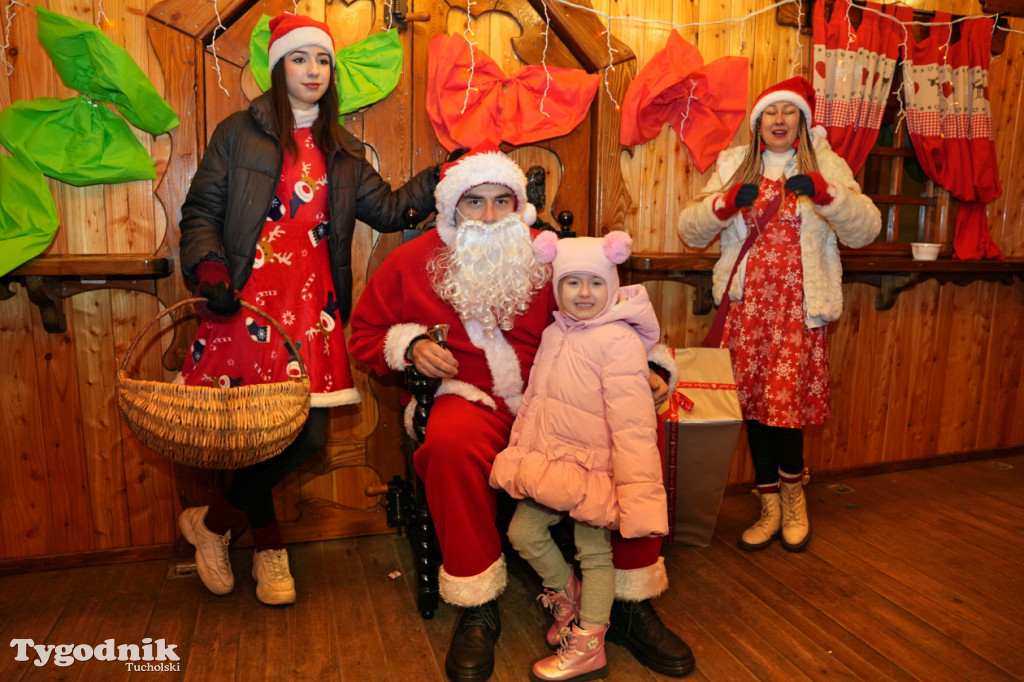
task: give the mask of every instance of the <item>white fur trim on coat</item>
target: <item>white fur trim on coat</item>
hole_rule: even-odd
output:
[[[835,199],[826,206],[816,206],[810,198],[801,197],[797,208],[802,220],[800,237],[805,313],[805,322],[810,329],[838,319],[842,312],[842,271],[837,239],[853,249],[872,243],[881,228],[881,214],[871,199],[863,194],[846,162],[832,150],[817,126],[811,136],[820,173],[834,187]],[[719,156],[715,171],[702,191],[703,199],[687,206],[680,215],[677,231],[684,242],[694,247],[704,247],[721,231],[721,255],[713,269],[713,293],[716,304],[720,304],[731,272],[747,233],[743,215],[738,214],[726,221],[719,220],[712,211],[713,202],[738,167],[747,152],[747,146],[738,146],[723,151]],[[731,300],[742,300],[745,277],[745,264],[741,264],[728,294]],[[787,179],[798,172],[795,155],[787,164],[784,174]]]
[[[332,407],[336,406],[357,404],[361,403],[361,395],[356,387],[352,387],[328,393],[311,394],[310,407]]]
[[[503,592],[507,584],[507,571],[504,556],[502,555],[493,564],[479,574],[466,577],[456,577],[448,574],[443,565],[439,569],[438,583],[440,595],[445,602],[462,607],[472,607],[479,606],[495,599]]]
[[[492,379],[494,394],[503,399],[514,415],[522,398],[524,384],[521,365],[514,349],[498,329],[493,335],[487,335],[481,323],[476,320],[466,320],[463,324],[472,344],[484,351]]]
[[[313,46],[321,47],[329,54],[332,68],[335,64],[335,53],[332,37],[319,28],[314,26],[299,26],[271,43],[268,50],[268,64],[271,71],[279,60],[291,52],[302,47]]]
[[[469,383],[455,379],[444,379],[436,392],[434,396],[449,395],[455,395],[463,398],[470,402],[480,403],[493,409],[497,409],[497,405],[491,396]],[[413,397],[406,407],[404,415],[404,425],[408,434],[415,439],[415,435],[412,426],[413,415],[418,401]]]
[[[615,598],[622,601],[637,602],[654,598],[665,592],[668,588],[668,579],[663,557],[659,557],[657,562],[646,567],[626,570],[615,569]]]
[[[397,372],[402,372],[408,365],[405,359],[405,354],[410,342],[418,336],[425,335],[428,329],[425,325],[414,323],[401,323],[390,327],[386,334],[384,342],[384,360],[391,369]]]
[[[647,359],[649,363],[654,363],[668,372],[669,376],[667,383],[671,391],[675,387],[678,382],[678,366],[670,348],[664,344],[656,344],[648,353]]]

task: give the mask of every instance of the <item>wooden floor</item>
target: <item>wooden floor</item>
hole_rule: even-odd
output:
[[[777,544],[756,554],[739,551],[734,541],[760,508],[752,494],[725,498],[714,542],[708,548],[668,547],[664,551],[671,581],[670,592],[655,602],[661,615],[694,648],[697,664],[692,680],[1024,680],[1024,457],[1009,457],[807,486],[814,537],[806,553],[789,555]],[[76,679],[81,680],[391,680],[403,682],[443,680],[443,657],[457,613],[443,604],[434,620],[422,621],[413,607],[411,562],[406,539],[392,535],[313,543],[289,547],[300,600],[292,608],[267,608],[255,601],[250,552],[232,552],[237,584],[233,594],[217,598],[204,590],[196,577],[173,577],[175,562],[155,561],[0,577],[0,625],[4,649],[13,638],[51,644],[139,643],[144,636],[177,645],[179,672],[128,672],[124,663],[91,660],[64,667],[15,661],[14,647],[0,655],[0,680]],[[501,606],[503,629],[493,681],[525,681],[530,662],[543,654],[544,616],[534,603],[538,585],[522,563],[514,562]],[[665,679],[642,668],[624,648],[608,645],[612,681]]]

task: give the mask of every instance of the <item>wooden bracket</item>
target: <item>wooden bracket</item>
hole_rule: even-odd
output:
[[[876,297],[875,310],[889,310],[894,306],[899,293],[914,287],[920,280],[920,273],[883,273],[880,277],[879,291]]]
[[[31,260],[0,278],[0,301],[14,296],[10,283],[18,282],[25,288],[32,303],[39,308],[44,328],[49,333],[64,333],[67,326],[62,300],[80,293],[104,289],[117,289],[141,291],[159,297],[155,280],[170,276],[174,269],[172,258],[148,255],[116,254],[102,255],[43,255]]]

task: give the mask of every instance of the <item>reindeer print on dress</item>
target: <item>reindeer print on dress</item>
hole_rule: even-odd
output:
[[[286,153],[282,175],[259,238],[251,274],[239,295],[277,321],[294,341],[302,361],[283,344],[283,339],[270,322],[244,308],[233,318],[203,321],[183,373],[187,383],[226,387],[238,385],[281,381],[301,376],[303,363],[310,380],[314,406],[329,406],[359,402],[359,397],[353,386],[338,303],[331,272],[330,245],[329,192],[325,159],[313,143],[308,129],[295,130],[300,153],[297,161]],[[212,338],[217,340],[218,352],[213,352]]]

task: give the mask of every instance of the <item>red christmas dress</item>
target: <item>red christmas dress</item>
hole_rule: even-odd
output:
[[[299,347],[310,381],[313,407],[324,407],[360,402],[360,395],[353,385],[331,271],[327,238],[329,203],[325,157],[313,142],[310,127],[294,130],[299,152],[297,160],[286,149],[281,179],[260,237],[252,273],[239,295],[278,321]],[[193,341],[182,374],[186,384],[224,387],[281,381],[301,371],[277,330],[268,321],[244,308],[228,319],[204,319]]]
[[[721,345],[730,349],[744,419],[759,421],[767,425],[794,428],[823,422],[830,412],[829,375],[825,327],[806,329],[805,322],[800,236],[800,218],[796,211],[798,197],[788,192],[779,211],[764,228],[747,254],[743,300],[730,304]],[[754,208],[759,216],[767,203],[781,192],[784,179],[774,180],[763,178]],[[755,228],[753,215],[746,215],[747,230]]]

